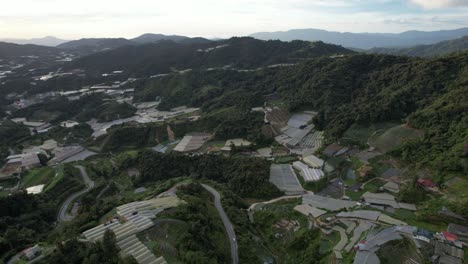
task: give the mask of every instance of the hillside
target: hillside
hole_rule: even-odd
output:
[[[135,44],[131,41],[123,38],[90,38],[86,39],[83,39],[71,41],[58,45],[57,48],[64,49],[77,49],[79,48],[92,50],[97,51],[115,48],[127,45],[131,45]]]
[[[265,40],[274,39],[278,39],[284,41],[298,40],[313,41],[321,41],[351,48],[368,49],[376,47],[407,47],[416,45],[431,44],[447,40],[459,38],[468,34],[468,28],[460,28],[462,29],[426,32],[418,31],[409,31],[397,34],[385,33],[360,33],[338,32],[315,29],[295,29],[287,31],[275,32],[262,32],[251,34],[252,37]]]
[[[11,43],[0,42],[0,58],[5,58],[23,56],[40,56],[57,54],[60,52],[56,48],[34,45],[30,44],[24,45],[15,44]]]
[[[381,55],[353,55],[338,59],[326,58],[311,60],[293,67],[273,68],[252,72],[225,71],[227,70],[193,72],[182,75],[172,75],[148,82],[137,90],[136,98],[163,96],[163,101],[159,107],[171,107],[183,104],[200,106],[206,111],[214,111],[228,107],[240,107],[248,109],[262,104],[266,95],[277,94],[287,105],[291,111],[302,109],[313,109],[321,111],[316,125],[326,130],[328,138],[338,139],[351,125],[356,123],[365,125],[377,122],[406,120],[409,126],[422,129],[425,133],[422,139],[414,140],[399,150],[399,154],[407,159],[426,163],[438,169],[460,171],[464,169],[459,157],[463,152],[463,146],[468,140],[468,115],[468,78],[468,53],[435,59],[427,60]]]
[[[79,59],[67,66],[71,68],[82,68],[93,73],[100,73],[112,70],[124,70],[138,76],[144,76],[169,73],[174,70],[181,70],[202,68],[206,69],[215,67],[254,68],[284,63],[296,63],[310,58],[340,54],[349,54],[354,52],[341,47],[320,42],[313,43],[301,41],[288,42],[274,41],[263,41],[245,37],[247,38],[233,38],[223,41],[204,43],[178,43],[171,41],[162,41],[155,44],[149,44],[134,46],[128,46],[91,55]]]
[[[408,48],[400,48],[402,49],[394,48],[374,48],[367,51],[369,53],[387,54],[394,55],[406,56],[423,57],[433,57],[445,55],[450,53],[463,51],[468,49],[468,35],[459,39],[444,41],[436,44],[430,45],[420,45]]]

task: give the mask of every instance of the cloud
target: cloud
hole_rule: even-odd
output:
[[[411,0],[409,1],[417,5],[421,6],[426,9],[448,8],[453,7],[468,6],[468,0]]]

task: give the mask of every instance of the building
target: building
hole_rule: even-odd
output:
[[[444,217],[449,218],[453,220],[457,220],[463,222],[467,221],[466,220],[464,217],[448,209],[447,207],[443,206],[438,212],[438,214]]]
[[[390,194],[386,193],[375,193],[367,192],[362,195],[362,198],[364,201],[373,205],[388,206],[390,206],[394,208],[400,208],[400,207],[396,201],[394,196]]]
[[[62,123],[61,121],[60,126],[66,128],[71,128],[76,126],[80,124],[79,123],[74,121],[68,120],[63,122]]]
[[[318,181],[324,177],[325,177],[325,173],[320,169],[314,168],[309,168],[307,165],[300,161],[297,161],[293,163],[293,167],[298,170],[299,170],[301,175],[306,182],[311,182]]]
[[[311,219],[314,226],[316,227],[320,227],[319,218],[323,215],[327,213],[326,211],[311,206],[306,204],[302,204],[294,207],[294,211],[295,210],[301,213]]]
[[[64,161],[69,158],[82,152],[86,150],[83,147],[79,146],[68,146],[64,147],[59,147],[55,149],[54,150],[54,157],[50,162],[51,165],[55,165]]]
[[[279,190],[283,192],[287,195],[301,195],[306,191],[302,187],[293,170],[289,164],[272,164],[270,168],[270,174],[269,181],[275,185]]]
[[[313,155],[310,155],[303,158],[303,162],[312,168],[319,169],[323,167],[324,163],[325,162],[321,159]]]
[[[220,149],[223,151],[227,151],[227,152],[231,151],[232,146],[237,147],[235,148],[247,147],[251,146],[252,143],[246,140],[240,138],[236,139],[231,139],[227,140],[224,147]]]
[[[174,149],[174,151],[181,152],[189,152],[198,150],[207,142],[212,138],[212,134],[202,133],[190,133],[192,134],[187,134],[178,144]]]
[[[40,246],[36,244],[36,245],[30,248],[25,249],[22,253],[24,257],[28,260],[32,260],[37,257],[41,254],[41,250]]]
[[[452,223],[448,225],[447,231],[458,236],[458,239],[466,245],[468,244],[468,227]]]
[[[420,187],[427,191],[436,192],[438,191],[438,187],[436,183],[429,179],[423,179],[421,178],[417,180],[416,184]]]
[[[41,164],[37,154],[32,152],[30,153],[14,155],[11,155],[7,157],[7,163],[6,161],[7,166],[20,168],[26,170],[34,168],[41,166]]]
[[[397,183],[389,181],[390,182],[388,182],[384,185],[382,186],[384,190],[394,193],[399,193],[400,189],[399,185]]]

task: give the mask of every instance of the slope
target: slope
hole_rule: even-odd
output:
[[[433,57],[445,55],[450,53],[463,51],[468,49],[468,35],[462,38],[458,39],[440,42],[436,44],[430,45],[420,45],[408,48],[400,48],[402,49],[394,48],[374,48],[367,51],[367,53],[375,53],[382,54],[399,55],[421,57]]]
[[[178,43],[171,41],[161,41],[157,43],[134,46],[128,46],[91,55],[79,59],[68,65],[71,68],[82,68],[92,73],[100,73],[112,70],[124,70],[140,77],[145,76],[166,73],[176,70],[219,67],[255,68],[282,63],[294,63],[309,58],[337,54],[348,54],[353,52],[339,46],[331,45],[320,42],[313,43],[301,41],[288,42],[274,41],[262,41],[251,38],[234,38],[223,41],[204,43]]]
[[[162,96],[161,107],[170,107],[182,104],[201,106],[203,110],[216,113],[220,109],[231,107],[246,109],[260,105],[273,94],[284,101],[291,111],[303,109],[314,109],[320,112],[315,124],[320,128],[325,128],[328,139],[338,139],[353,124],[367,125],[372,123],[389,121],[406,122],[408,126],[423,130],[424,134],[423,139],[416,139],[405,145],[400,153],[403,157],[423,162],[442,170],[462,171],[464,168],[459,156],[463,154],[463,146],[468,140],[466,133],[468,129],[468,107],[467,103],[468,85],[468,52],[430,60],[382,55],[371,55],[363,54],[346,56],[342,58],[332,58],[324,57],[307,61],[291,67],[271,68],[257,71],[243,72],[232,70],[195,71],[181,75],[176,74],[149,81],[137,89],[136,98]]]

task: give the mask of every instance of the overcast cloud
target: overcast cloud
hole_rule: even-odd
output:
[[[78,1],[64,0],[16,0],[3,2],[0,11],[0,38],[27,38],[51,35],[68,39],[87,37],[133,37],[147,32],[209,37],[225,37],[245,35],[260,31],[276,31],[297,28],[316,28],[339,31],[360,32],[399,32],[407,30],[431,30],[450,29],[468,26],[468,0],[257,0],[170,0],[82,0]]]

